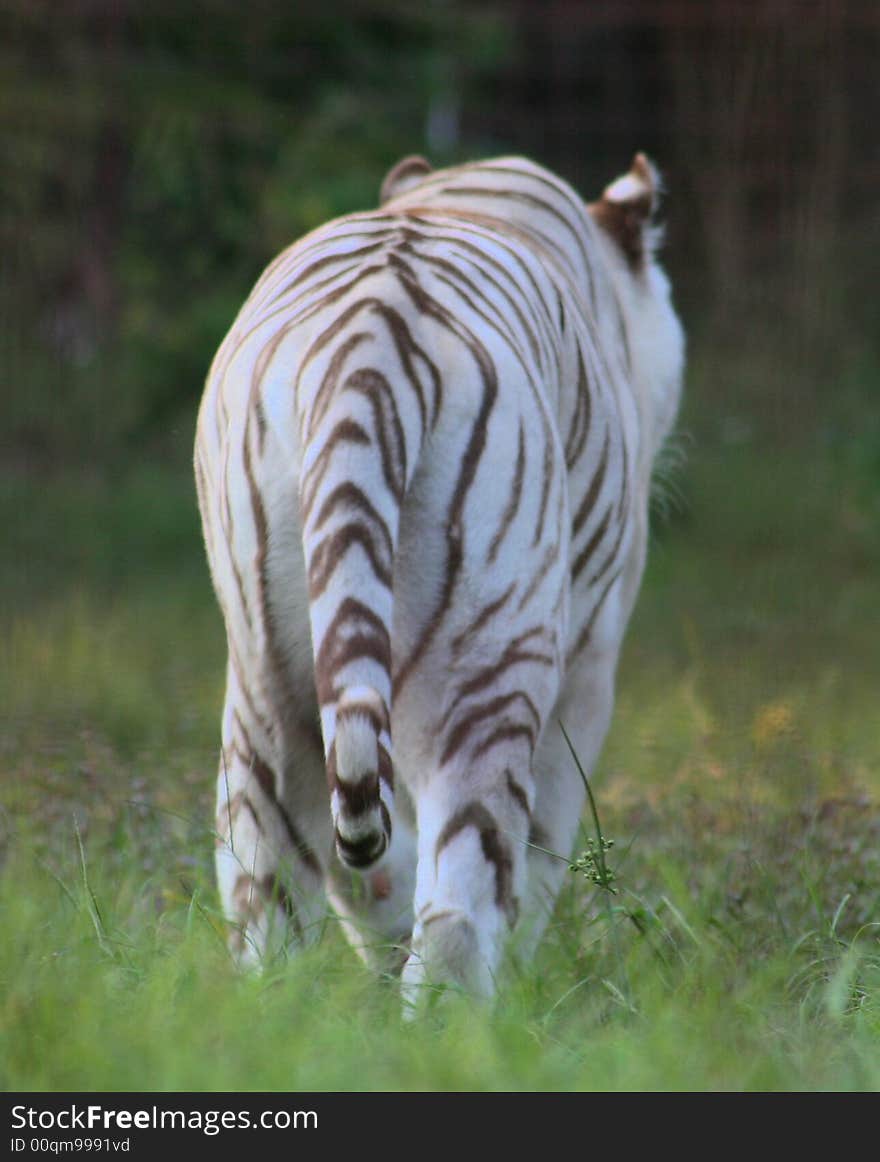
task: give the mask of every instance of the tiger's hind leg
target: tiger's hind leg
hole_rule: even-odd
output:
[[[229,946],[237,963],[244,967],[259,967],[287,947],[307,944],[319,936],[327,911],[323,881],[330,840],[325,803],[318,819],[311,804],[293,797],[278,774],[281,766],[263,731],[248,715],[245,701],[239,697],[234,677],[230,678],[224,715],[223,744],[217,786],[216,850],[215,855],[218,885],[224,913],[232,926]],[[325,834],[321,843],[315,841],[316,829],[323,821]]]
[[[551,918],[583,819],[586,794],[584,785],[560,725],[564,726],[585,775],[591,775],[610,723],[614,698],[615,651],[585,654],[568,675],[565,686],[537,748],[535,758],[536,795],[529,836],[528,857],[528,884],[523,910],[523,919],[517,934],[516,952],[524,964],[530,960]]]
[[[402,974],[404,1002],[411,1013],[436,986],[450,986],[482,1000],[492,998],[505,942],[518,917],[526,876],[526,848],[533,783],[524,746],[494,747],[491,764],[478,770],[462,770],[455,776],[444,770],[424,788],[418,799],[419,852],[412,948]]]

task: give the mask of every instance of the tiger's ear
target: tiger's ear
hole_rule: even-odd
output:
[[[633,270],[641,269],[652,246],[652,216],[657,207],[661,186],[657,170],[644,153],[637,153],[628,173],[618,178],[606,188],[600,200],[588,207],[594,219],[616,242]]]
[[[387,174],[382,184],[380,192],[380,206],[409,189],[415,186],[428,174],[432,172],[432,167],[423,157],[416,155],[410,155],[398,162]]]

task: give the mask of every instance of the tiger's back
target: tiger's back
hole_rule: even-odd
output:
[[[640,269],[626,252],[626,230],[647,230],[654,175],[643,161],[590,214],[565,183],[523,159],[502,159],[435,173],[412,159],[388,175],[381,209],[331,222],[281,254],[258,282],[214,362],[200,413],[195,465],[208,554],[228,633],[229,665],[218,798],[218,875],[242,958],[258,960],[291,929],[304,940],[322,918],[325,893],[368,960],[408,943],[404,982],[411,999],[423,983],[450,982],[490,994],[505,934],[518,923],[525,942],[537,938],[559,885],[556,863],[537,849],[568,853],[583,792],[561,750],[552,715],[563,714],[586,763],[593,763],[611,714],[614,665],[643,566],[650,464],[664,431],[655,431],[655,395],[679,390],[681,335],[645,240]],[[666,330],[663,368],[641,369],[646,336],[633,334],[633,315],[647,303]]]

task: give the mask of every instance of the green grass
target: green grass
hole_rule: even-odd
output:
[[[38,480],[24,471],[0,477],[0,512],[9,548],[0,561],[0,923],[0,1084],[7,1089],[85,1090],[534,1089],[877,1089],[880,1085],[880,761],[877,483],[870,463],[818,442],[782,449],[705,437],[689,446],[671,518],[657,526],[649,569],[622,661],[615,721],[594,784],[617,894],[607,897],[584,875],[572,871],[537,961],[508,967],[494,1012],[476,1012],[456,999],[412,1027],[400,1022],[394,985],[362,970],[330,917],[318,946],[256,979],[237,977],[227,955],[211,876],[213,787],[223,674],[223,641],[199,538],[188,473],[134,465],[110,481],[76,472]]]

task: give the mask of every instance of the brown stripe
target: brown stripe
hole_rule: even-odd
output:
[[[479,724],[498,715],[501,711],[517,702],[522,702],[534,720],[536,730],[540,729],[541,721],[539,713],[532,700],[525,692],[518,690],[497,697],[472,709],[459,719],[447,740],[440,761],[443,766],[458,752]],[[480,749],[473,754],[483,753]]]
[[[494,173],[517,175],[530,182],[536,182],[550,189],[560,200],[571,215],[569,219],[559,211],[553,211],[568,228],[576,240],[587,278],[589,294],[594,316],[596,305],[591,261],[586,246],[586,239],[590,237],[590,218],[585,206],[576,193],[564,185],[551,174],[527,172],[495,164],[488,166]]]
[[[500,744],[523,738],[527,741],[530,753],[534,750],[536,742],[536,732],[532,727],[526,724],[511,724],[501,726],[496,729],[473,750],[471,757],[475,760],[481,757],[494,747]]]
[[[557,305],[558,321],[560,334],[564,334],[566,323],[566,318],[564,305],[562,296],[558,288],[554,286]]]
[[[531,818],[531,813],[526,792],[516,780],[510,770],[506,768],[505,773],[506,783],[510,793],[527,817]]]
[[[234,537],[233,522],[229,498],[228,470],[229,462],[227,456],[224,466],[224,476],[218,500],[217,508],[220,520],[220,528],[224,539],[228,562],[232,570],[236,585],[241,612],[248,629],[253,632],[253,620],[249,601],[238,562],[233,549]],[[224,618],[228,611],[224,605]],[[221,595],[221,606],[224,600]]]
[[[358,260],[383,248],[386,243],[384,234],[380,234],[379,241],[373,242],[357,250],[349,250],[330,254],[317,259],[299,272],[292,281],[285,283],[282,287],[273,297],[272,302],[276,301],[284,294],[294,289],[311,278],[317,273],[333,265],[339,265],[347,262],[356,264]],[[335,244],[350,237],[374,237],[375,233],[361,234],[354,233],[346,235],[333,233],[332,239],[321,240]]]
[[[606,533],[612,515],[613,507],[609,506],[590,540],[574,560],[571,571],[572,581],[575,581],[588,562]]]
[[[515,287],[522,287],[522,283],[488,253],[485,247],[486,242],[502,250],[516,265],[526,287],[524,297],[532,309],[539,303],[544,309],[549,324],[552,320],[550,309],[534,276],[530,264],[524,261],[522,249],[512,245],[512,240],[524,242],[530,251],[530,258],[534,256],[534,240],[508,223],[504,223],[505,233],[500,234],[498,220],[487,215],[459,211],[446,206],[426,206],[420,215],[414,208],[405,211],[407,219],[427,227],[426,241],[442,241],[471,252],[483,262],[493,267],[510,280]],[[453,235],[445,236],[438,233],[443,219],[451,219],[457,232]],[[475,244],[467,240],[467,233],[479,240]]]
[[[356,261],[349,264],[346,270],[338,272],[321,283],[312,285],[292,303],[286,302],[274,307],[264,301],[254,292],[249,300],[251,325],[247,328],[238,324],[235,330],[235,350],[240,349],[260,331],[277,319],[281,320],[277,337],[282,340],[292,331],[306,323],[339,300],[349,295],[357,286],[385,269],[385,263],[366,265]],[[300,368],[322,349],[325,344],[310,348]],[[346,283],[339,286],[339,279],[353,270],[357,273]],[[324,290],[334,283],[338,284],[331,290]],[[332,239],[325,239],[325,244]]]
[[[393,789],[394,783],[393,764],[390,756],[382,744],[378,743],[378,772],[380,780],[386,784],[389,788]]]
[[[308,428],[305,437],[305,443],[311,442],[314,438],[334,396],[334,392],[341,378],[345,364],[349,357],[362,343],[374,337],[370,331],[359,331],[347,337],[333,353],[312,404],[309,416]]]
[[[322,307],[335,299],[342,279],[349,279],[343,288],[347,292],[369,277],[379,272],[383,268],[381,261],[365,267],[355,256],[354,259],[343,264],[323,278],[318,278],[303,286],[298,294],[279,304],[280,295],[273,299],[269,305],[276,304],[268,315],[263,317],[263,322],[280,315],[288,319],[291,326],[285,325],[285,330],[289,330],[307,320],[316,313],[316,307]],[[381,250],[384,244],[380,244],[374,249]]]
[[[276,799],[275,804],[283,823],[292,847],[304,865],[317,876],[321,876],[322,870],[320,862],[314,851],[295,826],[287,811],[281,802]]]
[[[348,524],[336,529],[309,552],[308,584],[310,601],[315,601],[325,590],[337,568],[353,545],[359,544],[367,557],[376,579],[390,591],[392,582],[391,561],[380,561],[374,542],[369,531],[359,524]]]
[[[520,337],[517,333],[502,316],[490,314],[462,289],[462,283],[468,286],[476,293],[480,293],[464,275],[451,264],[438,259],[416,254],[418,260],[426,265],[441,265],[455,272],[455,276],[451,277],[443,273],[435,273],[434,277],[458,296],[466,307],[496,333],[507,346],[527,373],[526,359],[520,345]],[[537,338],[532,330],[526,326],[525,330],[535,363],[541,357]]]
[[[366,772],[356,782],[350,783],[341,781],[336,777],[332,790],[338,791],[342,809],[347,818],[359,818],[376,808],[380,800],[379,787],[379,779],[376,772]]]
[[[462,912],[452,909],[445,909],[440,911],[432,913],[420,922],[422,929],[426,928],[433,923],[450,918],[457,919],[462,916]],[[429,903],[428,907],[432,906]]]
[[[539,544],[544,526],[544,522],[555,465],[555,454],[553,440],[551,434],[545,430],[541,499],[537,516],[532,543],[533,549]]]
[[[591,575],[587,580],[587,586],[593,586],[599,582],[616,560],[625,534],[629,526],[627,522],[624,520],[620,522],[618,534],[611,550],[603,562]]]
[[[628,448],[625,439],[622,443],[622,451],[623,461],[621,473],[622,481],[621,492],[617,515],[619,519],[622,518],[629,496]]]
[[[194,466],[197,494],[200,511],[203,515],[202,526],[207,548],[207,554],[209,561],[216,559],[216,552],[214,547],[212,526],[209,516],[209,490],[206,472],[203,463],[201,451],[197,445]]]
[[[223,753],[235,757],[250,771],[252,746],[249,735],[244,726],[237,710],[233,711],[234,720],[240,731],[245,744],[244,750],[234,741],[223,748]],[[323,756],[323,741],[321,736],[319,723],[314,719],[302,717],[292,723],[302,738],[312,744],[317,754]]]
[[[227,546],[228,558],[233,574],[238,594],[240,608],[246,625],[249,631],[253,632],[254,625],[249,602],[240,568],[232,547],[231,521],[227,536]]]
[[[366,312],[379,317],[386,326],[392,338],[407,381],[412,388],[419,408],[422,430],[427,426],[427,407],[423,388],[413,362],[413,356],[417,355],[425,364],[431,376],[434,393],[432,424],[436,420],[440,406],[441,376],[434,363],[415,341],[403,316],[384,301],[373,297],[364,297],[349,306],[313,343],[303,360],[297,377],[297,388],[305,369],[315,356],[344,330],[357,315]],[[329,297],[321,305],[324,309],[335,295]],[[389,264],[394,257],[390,255]],[[314,421],[309,425],[314,428]]]
[[[582,351],[579,344],[577,349],[578,367],[578,377],[576,391],[576,405],[565,447],[566,466],[570,470],[575,464],[586,446],[591,426],[592,414],[592,402],[591,391],[586,372]]]
[[[433,391],[433,405],[431,411],[431,425],[434,426],[438,420],[443,393],[442,376],[437,366],[424,349],[416,343],[402,315],[383,305],[376,308],[390,330],[394,339],[398,356],[401,360],[408,381],[412,387],[419,405],[422,433],[426,426],[426,410],[423,389],[413,361],[414,355],[424,364],[429,374]]]
[[[461,650],[495,614],[501,610],[511,596],[518,582],[512,581],[506,590],[499,598],[485,606],[474,620],[452,640],[451,647],[453,654],[458,654]]]
[[[296,908],[286,888],[278,876],[273,873],[267,873],[262,880],[260,886],[267,900],[276,903],[281,906],[289,922],[293,925],[297,938],[301,940],[303,935],[302,925]]]
[[[252,876],[246,873],[240,873],[236,878],[232,891],[232,896],[239,912],[243,924],[258,917],[265,907],[265,902],[257,882]]]
[[[230,636],[228,641],[229,661],[232,668],[235,673],[237,684],[252,719],[269,739],[274,739],[275,733],[275,725],[261,714],[257,708],[252,695],[244,679],[243,667],[237,653],[235,646]],[[236,710],[235,715],[244,735],[247,735],[240,716]]]
[[[325,762],[325,772],[328,785],[328,789],[332,792],[338,781],[337,775],[338,773],[336,752],[335,738],[328,751]]]
[[[479,198],[489,198],[501,201],[508,200],[517,202],[546,213],[562,224],[574,239],[585,267],[589,268],[589,259],[586,251],[582,234],[559,209],[543,199],[521,190],[502,190],[477,186],[462,186],[458,187],[448,187],[440,191],[445,195]],[[561,192],[554,186],[554,192]],[[529,179],[534,175],[526,175]]]
[[[439,860],[442,851],[459,833],[469,827],[477,828],[484,858],[493,865],[495,873],[495,904],[507,914],[511,923],[515,917],[515,904],[512,897],[512,883],[513,863],[508,847],[500,835],[496,820],[484,805],[475,800],[465,804],[447,821],[438,838],[435,849],[435,860]]]
[[[607,465],[610,446],[610,433],[606,432],[599,463],[594,473],[586,493],[572,521],[572,541],[578,535],[593,509],[604,481]]]
[[[250,798],[242,793],[241,805],[247,810],[259,832],[264,835],[264,829],[255,806]]]
[[[378,771],[364,771],[360,777],[361,781],[370,780],[373,788],[372,799],[368,806],[376,806],[380,798],[379,781],[383,782],[392,790],[394,785],[393,768],[389,754],[383,745],[377,739]],[[335,739],[327,756],[326,767],[328,783],[330,790],[338,789],[347,802],[359,784],[339,780]],[[378,733],[378,718],[374,717],[373,724]],[[362,813],[367,808],[359,808],[356,813]]]
[[[285,326],[276,331],[260,350],[255,362],[252,374],[248,405],[254,409],[258,424],[258,450],[261,455],[264,449],[265,433],[265,419],[260,399],[260,394],[266,373],[279,347],[289,334],[290,328]]]
[[[529,844],[542,849],[549,850],[548,846],[550,842],[550,838],[549,834],[539,822],[533,820],[529,828],[528,839]]]
[[[483,669],[459,687],[449,712],[451,716],[460,700],[485,688],[511,667],[522,662],[530,662],[551,667],[555,665],[555,659],[550,655],[523,648],[526,642],[537,635],[543,637],[546,633],[544,627],[533,627],[509,643],[498,662]]]
[[[337,730],[342,723],[351,717],[361,717],[367,719],[377,736],[382,730],[389,731],[387,708],[383,704],[379,709],[373,702],[347,701],[342,707],[338,708],[336,716]]]
[[[262,398],[256,398],[253,403],[253,410],[257,420],[258,438],[258,450],[261,455],[263,454],[267,426]]]
[[[276,777],[275,773],[260,756],[252,751],[249,765],[249,769],[256,779],[260,788],[269,800],[274,803],[278,800]]]
[[[243,808],[247,810],[259,832],[263,832],[262,824],[253,804],[243,791],[237,791],[219,810],[215,820],[216,830],[216,841],[219,846],[235,846],[232,842],[232,831],[240,813]]]
[[[501,519],[501,522],[490,546],[487,558],[489,564],[494,563],[501,544],[519,508],[522,492],[525,464],[525,437],[522,418],[519,422],[517,456],[510,496]]]
[[[310,301],[291,322],[295,326],[304,326],[314,320],[316,316],[326,315],[332,306],[350,297],[352,292],[375,275],[384,274],[387,268],[387,262],[383,260],[377,263],[364,267],[355,264],[356,275],[347,282],[314,296],[314,301]],[[361,298],[354,306],[354,314],[360,308],[360,304],[369,300]],[[290,307],[284,306],[281,311],[289,313]]]
[[[256,920],[266,909],[267,904],[276,903],[282,908],[288,921],[292,923],[298,938],[302,939],[302,926],[295,907],[286,889],[276,874],[269,872],[256,881],[250,874],[241,873],[237,878],[233,887],[233,896],[241,921],[245,925]],[[244,932],[240,933],[240,948],[244,945]]]
[[[243,464],[247,481],[257,541],[257,551],[255,561],[258,586],[259,609],[268,661],[282,690],[286,683],[286,670],[284,661],[280,654],[269,603],[267,558],[268,550],[268,527],[261,495],[256,483],[251,460],[249,432],[251,419],[249,414],[243,437]]]
[[[522,611],[534,595],[559,556],[560,546],[560,541],[557,537],[546,551],[540,567],[519,601],[517,608],[518,613]]]
[[[369,435],[361,425],[349,418],[344,418],[335,425],[313,463],[302,479],[300,490],[300,507],[303,525],[307,523],[313,506],[316,501],[320,486],[329,467],[332,454],[338,445],[347,443],[365,446],[371,443]]]
[[[383,621],[367,606],[352,597],[345,597],[325,633],[316,654],[315,677],[319,703],[322,707],[338,699],[335,681],[338,671],[355,659],[362,657],[374,659],[385,671],[390,673],[391,656],[389,632]]]
[[[390,492],[398,502],[402,499],[406,479],[407,459],[405,434],[392,388],[385,376],[375,369],[362,368],[351,373],[343,385],[343,390],[357,392],[365,396],[373,410],[374,431],[378,441],[383,477]]]
[[[292,848],[306,867],[316,875],[321,875],[321,866],[317,857],[290,817],[278,794],[276,773],[251,747],[245,731],[245,737],[250,753],[249,761],[245,762],[242,756],[238,756],[253,776],[268,801],[276,810],[283,824]],[[251,811],[258,826],[263,829],[253,803],[248,797],[245,802]]]
[[[446,521],[447,556],[444,582],[439,601],[409,657],[402,663],[394,678],[394,693],[398,694],[435,635],[450,605],[463,558],[462,535],[462,510],[485,446],[489,417],[494,407],[498,392],[497,374],[492,359],[480,340],[444,308],[424,292],[415,279],[407,273],[405,265],[400,263],[399,282],[419,312],[440,323],[463,343],[476,362],[482,379],[483,391],[478,414],[473,422]]]
[[[623,569],[622,565],[612,574],[600,595],[586,624],[579,634],[574,646],[568,654],[569,662],[587,645],[595,622],[612,586],[619,577]]]
[[[448,276],[438,275],[438,279],[462,295],[468,305],[488,321],[497,330],[504,327],[506,342],[516,352],[518,333],[524,334],[528,341],[533,360],[537,363],[540,359],[540,347],[536,333],[511,294],[484,268],[491,263],[496,266],[485,252],[473,246],[468,248],[480,255],[485,267],[471,259],[471,265],[476,267],[481,279],[504,299],[506,305],[516,316],[516,328],[510,326],[502,310],[496,311],[496,318],[491,320],[476,305],[470,297],[464,295],[458,284],[463,284],[475,296],[485,298],[486,292],[485,287],[479,287],[465,275],[460,266],[431,254],[424,253],[407,244],[405,249],[416,257],[419,261],[446,271]],[[429,237],[430,243],[445,242],[451,246],[465,250],[469,246],[454,236],[444,237],[434,230]]]
[[[381,717],[373,707],[362,704],[347,704],[337,715],[337,736],[339,727],[346,717],[357,715],[367,718],[377,734],[383,729],[388,729],[386,724],[383,728],[382,717],[387,724],[387,711],[383,708]],[[389,754],[381,742],[377,740],[377,763],[378,771],[364,772],[360,778],[369,778],[383,782],[392,790],[394,785],[393,765]],[[326,772],[330,789],[339,788],[343,796],[348,794],[346,788],[353,785],[339,781],[336,754],[335,739],[330,748],[326,762]],[[373,800],[374,807],[380,796],[377,782]]]
[[[226,846],[229,842],[232,830],[242,805],[243,793],[239,791],[219,807],[215,819],[215,841],[218,846]]]

